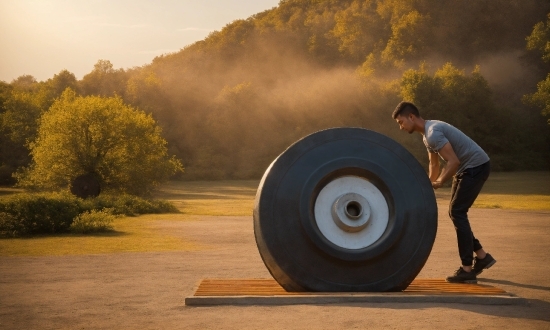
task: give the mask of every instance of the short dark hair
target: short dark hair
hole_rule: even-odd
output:
[[[403,101],[398,104],[392,115],[392,118],[395,119],[400,115],[407,116],[410,114],[412,114],[417,117],[421,117],[418,108],[412,103]]]

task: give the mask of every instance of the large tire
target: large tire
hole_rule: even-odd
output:
[[[437,229],[437,207],[433,190],[424,170],[415,158],[398,143],[380,133],[358,128],[335,128],[318,132],[301,139],[286,150],[267,169],[259,185],[254,206],[254,229],[256,241],[263,261],[274,278],[286,291],[367,292],[399,291],[406,288],[421,270],[431,252]]]

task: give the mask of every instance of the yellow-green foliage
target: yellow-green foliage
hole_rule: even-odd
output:
[[[9,84],[0,81],[0,184],[12,184],[16,181],[12,178],[12,174],[18,167],[28,165],[30,161],[28,143],[34,141],[37,134],[39,118],[61,94],[67,87],[76,88],[77,81],[75,75],[63,69],[59,74],[56,74],[45,82],[37,82],[35,78],[29,75],[24,75],[16,79]]]
[[[46,111],[49,105],[45,105],[45,95],[42,90],[34,91],[30,91],[18,89],[14,89],[9,97],[4,104],[5,111],[1,114],[3,130],[7,132],[8,137],[14,142],[23,145],[36,137],[38,127],[37,126],[38,120],[44,111]]]
[[[247,18],[233,21],[204,39],[173,53],[159,56],[152,63],[126,70],[114,68],[108,60],[101,59],[78,83],[69,72],[62,72],[46,83],[38,83],[27,77],[5,85],[31,85],[31,96],[47,102],[7,100],[6,104],[17,104],[22,113],[10,112],[8,127],[0,130],[0,179],[8,182],[14,169],[29,162],[27,150],[17,149],[5,143],[14,132],[26,141],[35,141],[36,115],[46,110],[63,87],[70,87],[90,100],[118,95],[126,103],[152,114],[162,128],[170,151],[186,163],[186,177],[190,179],[259,179],[271,161],[297,139],[321,129],[338,126],[351,126],[372,129],[398,140],[418,156],[426,157],[420,141],[410,139],[400,133],[389,115],[405,93],[395,86],[396,81],[418,78],[420,83],[408,82],[423,111],[433,119],[446,120],[474,137],[490,155],[495,168],[506,170],[548,169],[547,125],[540,112],[548,113],[549,82],[540,82],[537,93],[525,97],[535,108],[522,105],[520,99],[524,94],[533,93],[537,85],[548,73],[539,56],[518,56],[525,53],[527,35],[529,48],[543,51],[546,59],[548,28],[547,17],[550,6],[549,0],[498,0],[484,1],[462,0],[283,0],[275,7]],[[132,181],[123,174],[134,175],[133,171],[122,171],[107,180],[113,186]],[[143,165],[137,171],[147,178],[154,167]],[[69,180],[58,175],[50,181],[60,184]],[[431,69],[415,70],[423,62],[431,64]],[[75,136],[85,136],[86,129],[80,129]],[[38,184],[44,176],[40,174],[34,177]],[[110,121],[104,121],[105,128],[111,128]],[[14,130],[15,126],[29,130]],[[137,161],[146,163],[147,157]]]
[[[515,84],[515,80],[538,76],[526,66],[514,71],[500,58],[513,57],[512,64],[518,63],[516,54],[525,51],[525,38],[550,7],[547,0],[450,1],[426,0],[349,0],[326,1],[293,0],[280,2],[277,7],[244,19],[234,21],[206,38],[175,53],[159,57],[140,73],[144,81],[150,78],[143,71],[155,73],[160,87],[171,102],[159,100],[163,110],[153,110],[159,121],[172,128],[177,121],[184,129],[167,132],[168,141],[186,162],[186,176],[196,179],[257,179],[273,159],[294,141],[317,130],[338,126],[357,126],[375,130],[403,142],[389,114],[401,99],[400,90],[384,93],[387,82],[411,78],[410,72],[403,73],[425,61],[433,65],[431,69],[426,68],[423,84],[433,82],[435,86],[416,86],[415,97],[431,119],[447,120],[474,138],[492,157],[495,170],[547,169],[548,158],[542,151],[546,144],[546,127],[537,112],[517,105],[522,94],[535,88],[536,80]],[[151,99],[148,92],[142,99],[142,103]],[[136,82],[133,78],[129,89],[133,90]],[[228,97],[228,90],[236,97]]]
[[[481,75],[478,66],[468,76],[464,71],[459,69],[451,63],[447,63],[431,74],[426,64],[422,64],[418,70],[410,69],[405,72],[401,80],[401,94],[404,99],[413,103],[422,110],[421,115],[427,119],[437,119],[451,123],[460,129],[488,151],[498,150],[500,139],[495,139],[493,136],[502,134],[502,128],[498,126],[499,122],[499,112],[491,97],[491,92],[487,80]]]
[[[143,195],[178,171],[183,169],[178,159],[168,157],[166,142],[161,136],[161,131],[151,116],[125,105],[119,97],[105,98],[95,96],[81,97],[68,88],[41,118],[37,139],[31,146],[33,161],[29,169],[19,176],[21,184],[46,188],[67,187],[73,179],[79,175],[89,173],[96,173],[101,179],[103,188],[113,189],[139,195]]]
[[[82,233],[108,229],[108,223],[113,215],[135,216],[140,214],[159,213],[177,213],[178,209],[168,202],[156,200],[147,200],[134,196],[123,194],[115,195],[103,194],[96,198],[91,198],[83,200],[65,192],[59,193],[16,193],[10,194],[6,188],[7,196],[0,197],[0,237],[13,237],[63,233],[71,230]],[[70,226],[76,221],[74,228]]]
[[[73,196],[66,194],[15,194],[15,195],[4,197],[0,200],[0,237],[5,236],[19,236],[41,234],[52,234],[67,231],[74,219],[81,211],[78,199]]]
[[[541,81],[537,84],[537,90],[535,93],[526,95],[523,97],[524,102],[540,107],[542,109],[541,114],[549,118],[547,123],[550,124],[550,74],[548,74],[545,80]]]
[[[531,34],[527,38],[527,48],[531,50],[539,50],[542,54],[542,59],[545,61],[550,62],[550,13],[548,13],[546,22],[538,22],[533,28]]]
[[[535,25],[531,34],[527,39],[527,48],[531,50],[539,50],[542,54],[542,58],[545,62],[550,63],[550,13],[548,13],[548,18],[546,22],[540,22]],[[545,80],[541,81],[537,84],[537,91],[534,93],[525,95],[523,101],[527,103],[542,109],[542,114],[548,118],[548,124],[550,124],[550,74],[548,74]]]
[[[75,217],[70,227],[70,231],[76,233],[84,233],[103,232],[113,230],[112,223],[115,217],[108,208],[101,210],[93,210],[82,213]]]
[[[109,209],[111,214],[120,215],[133,216],[143,214],[178,213],[178,209],[169,202],[161,200],[151,199],[146,199],[136,196],[125,194],[100,194],[98,197],[85,199],[83,200],[79,199],[79,204],[83,210],[96,210]]]

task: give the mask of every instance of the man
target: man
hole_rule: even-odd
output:
[[[473,234],[468,218],[467,213],[477,197],[489,175],[490,171],[489,157],[480,146],[458,129],[447,123],[440,121],[423,119],[415,105],[408,102],[401,102],[396,108],[392,115],[399,125],[401,130],[405,130],[410,134],[417,132],[423,136],[423,141],[428,151],[429,161],[429,178],[434,189],[440,188],[447,181],[453,177],[449,210],[449,215],[454,224],[457,237],[459,254],[462,265],[453,275],[446,278],[447,282],[460,283],[477,283],[477,275],[494,265],[496,261],[491,255],[485,252],[478,239]],[[440,157],[446,162],[446,166],[440,171]]]

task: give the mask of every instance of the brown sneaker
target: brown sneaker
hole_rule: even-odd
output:
[[[461,266],[454,274],[453,276],[446,277],[446,281],[452,283],[459,283],[476,284],[477,282],[476,274],[472,271],[468,272],[466,272]]]
[[[482,273],[484,269],[488,269],[489,268],[496,263],[496,261],[488,252],[485,257],[486,258],[480,259],[476,257],[474,259],[474,264],[472,270],[476,275],[478,275]]]

